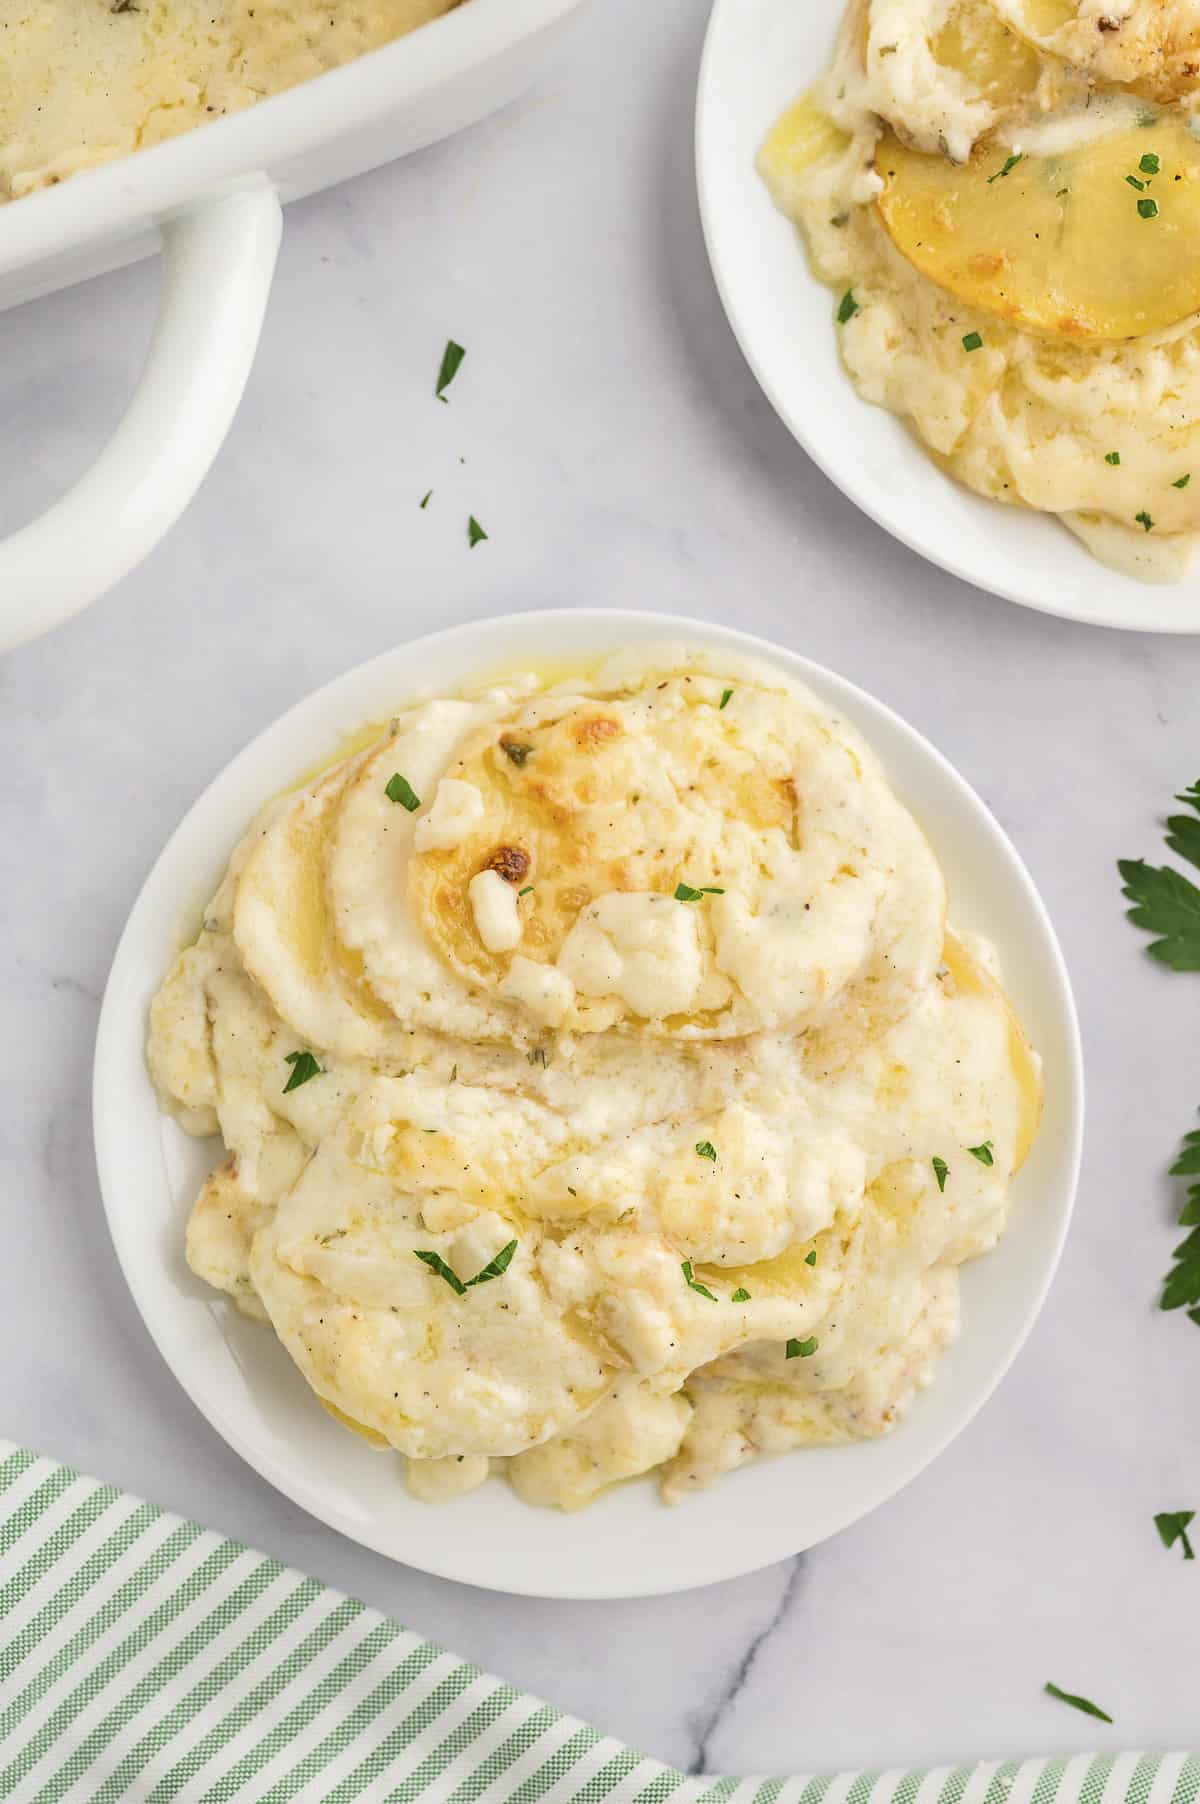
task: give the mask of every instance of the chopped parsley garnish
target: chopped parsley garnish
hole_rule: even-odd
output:
[[[989,1167],[994,1166],[993,1147],[993,1142],[989,1140],[978,1146],[968,1148],[967,1151],[983,1165]]]
[[[501,748],[511,762],[519,767],[523,766],[534,750],[532,745],[505,739],[500,740]]]
[[[932,1167],[937,1181],[939,1192],[944,1193],[946,1181],[949,1174],[949,1168],[946,1162],[939,1156],[934,1156],[931,1161]]]
[[[962,342],[964,350],[972,352],[982,348],[983,342],[981,335],[977,330],[964,335]]]
[[[468,533],[469,547],[474,548],[481,542],[489,539],[489,534],[482,527],[474,515],[470,515],[468,522]]]
[[[436,1251],[425,1249],[415,1249],[415,1256],[446,1282],[457,1295],[465,1295],[466,1285]]]
[[[1135,516],[1135,521],[1143,526],[1144,530],[1148,533],[1152,528],[1154,523],[1152,517],[1147,511],[1141,510]]]
[[[1190,482],[1190,473],[1186,473],[1171,484],[1175,489],[1182,490],[1186,488]]]
[[[431,488],[422,498],[419,504],[421,510],[426,509],[433,493]]]
[[[837,319],[839,324],[846,324],[860,308],[856,300],[852,290],[847,290],[842,299],[837,310]]]
[[[819,1344],[818,1338],[814,1336],[804,1340],[793,1338],[788,1339],[786,1343],[785,1357],[790,1360],[795,1357],[806,1358],[812,1356],[818,1350]]]
[[[692,1262],[686,1259],[681,1265],[681,1270],[688,1287],[708,1299],[715,1302],[719,1300],[713,1292],[694,1278]]]
[[[420,807],[420,799],[404,776],[395,772],[385,787],[385,793],[392,802],[400,804],[410,813]]]
[[[676,887],[674,894],[674,899],[686,902],[698,902],[707,894],[725,894],[724,889],[716,886],[707,886],[696,888],[681,881]]]
[[[1150,219],[1158,216],[1159,210],[1157,202],[1151,197],[1147,196],[1139,199],[1136,204],[1138,213],[1143,219]]]
[[[472,1278],[464,1282],[437,1252],[427,1249],[414,1249],[415,1256],[446,1282],[457,1295],[464,1295],[468,1289],[501,1277],[508,1270],[518,1246],[518,1241],[514,1238]]]
[[[1001,168],[988,178],[988,185],[1008,175],[1013,168],[1020,162],[1023,153],[1017,153],[1009,156]]]
[[[806,1255],[805,1264],[811,1267],[815,1266],[817,1262],[817,1256],[815,1248]]]
[[[480,1285],[500,1277],[506,1272],[517,1250],[518,1241],[514,1238],[467,1283],[467,1288]]]
[[[743,1287],[740,1287],[733,1292],[730,1300],[735,1303],[739,1303],[751,1300],[751,1293]]]
[[[1140,191],[1144,191],[1147,184],[1131,174],[1127,174],[1125,178],[1126,183],[1131,186]]]
[[[1056,1699],[1083,1713],[1108,1723],[1112,1723],[1113,1719],[1109,1714],[1084,1697],[1064,1691],[1051,1682],[1047,1682],[1044,1689],[1047,1694]]]
[[[728,688],[723,691],[719,705],[719,711],[724,710],[733,696],[733,692],[732,688]]]
[[[286,1062],[293,1068],[282,1093],[286,1095],[316,1077],[323,1074],[323,1069],[310,1051],[304,1050],[297,1050],[286,1055]]]
[[[695,1144],[695,1152],[702,1157],[717,1162],[717,1153],[715,1147],[710,1141],[706,1140]]]
[[[1195,1553],[1188,1535],[1187,1531],[1195,1516],[1195,1511],[1160,1512],[1154,1516],[1154,1522],[1164,1547],[1171,1549],[1177,1542],[1181,1545],[1185,1562],[1195,1560]]]
[[[439,370],[435,392],[437,399],[446,400],[444,391],[450,386],[459,369],[466,354],[464,348],[452,340],[448,340],[443,355]]]
[[[1139,170],[1145,175],[1156,175],[1160,173],[1160,161],[1158,155],[1154,153],[1146,153],[1141,156],[1139,163]]]
[[[1119,451],[1111,451],[1105,455],[1104,461],[1111,466],[1119,466],[1121,462],[1121,456]]]
[[[532,884],[528,884],[517,891],[518,897],[522,897],[532,892],[534,887]]]

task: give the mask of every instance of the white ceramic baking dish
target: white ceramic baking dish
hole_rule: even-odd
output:
[[[394,43],[247,110],[20,200],[0,210],[0,308],[11,307],[163,249],[159,315],[139,386],[111,441],[79,483],[40,517],[0,543],[0,650],[45,632],[98,597],[148,554],[190,502],[228,431],[246,384],[261,330],[281,233],[281,205],[436,141],[506,103],[538,76],[578,0],[467,0],[467,4]]]

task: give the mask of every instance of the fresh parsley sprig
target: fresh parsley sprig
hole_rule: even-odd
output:
[[[1171,866],[1154,867],[1142,859],[1117,861],[1124,897],[1134,905],[1126,913],[1134,925],[1157,936],[1147,948],[1152,957],[1174,970],[1200,971],[1200,888]],[[1172,815],[1167,818],[1167,845],[1174,853],[1200,869],[1200,817],[1200,783],[1195,783],[1175,797],[1194,813]]]
[[[1179,1155],[1170,1169],[1170,1176],[1184,1176],[1193,1180],[1187,1187],[1186,1200],[1179,1218],[1179,1225],[1191,1231],[1175,1248],[1172,1256],[1175,1263],[1164,1281],[1160,1305],[1164,1312],[1186,1307],[1190,1320],[1200,1325],[1200,1130],[1193,1130],[1185,1135]]]

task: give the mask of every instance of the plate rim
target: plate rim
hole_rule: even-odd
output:
[[[747,0],[714,0],[705,31],[698,73],[693,128],[693,151],[699,215],[707,260],[725,317],[742,356],[772,409],[802,450],[840,492],[880,528],[919,557],[981,593],[1003,599],[1036,612],[1085,626],[1159,635],[1186,636],[1200,635],[1200,598],[1195,602],[1195,619],[1184,622],[1155,609],[1155,596],[1177,597],[1183,584],[1137,583],[1137,593],[1146,597],[1144,612],[1089,606],[1086,602],[1062,604],[1018,583],[980,573],[948,552],[936,550],[898,510],[890,512],[868,494],[849,461],[838,461],[805,426],[803,410],[792,402],[785,382],[774,379],[746,326],[728,274],[729,262],[722,249],[708,156],[708,116],[713,109],[722,38],[728,19]],[[906,422],[860,397],[843,369],[846,398],[854,407],[886,413],[912,438]],[[1000,509],[1003,504],[978,496],[944,472],[941,479],[977,503]],[[1117,575],[1087,552],[1080,541],[1077,551],[1102,578]],[[1054,516],[1031,510],[1019,510],[1033,519],[1052,521]],[[1200,586],[1200,551],[1189,580]],[[927,453],[912,439],[913,453],[932,465]],[[804,244],[798,243],[797,258],[805,260]],[[809,271],[809,278],[816,287],[824,287]],[[837,10],[844,0],[827,0]],[[1103,591],[1099,579],[1093,592]]]
[[[891,707],[848,678],[790,648],[717,622],[635,609],[586,607],[489,614],[396,644],[319,685],[262,727],[202,788],[167,839],[138,889],[116,947],[102,1002],[95,1043],[92,1090],[93,1140],[102,1205],[123,1278],[142,1323],[178,1385],[209,1425],[256,1474],[324,1525],[400,1565],[503,1594],[584,1600],[667,1595],[742,1576],[815,1546],[888,1502],[934,1462],[976,1417],[1011,1369],[1040,1315],[1061,1259],[1078,1194],[1084,1131],[1085,1074],[1078,1014],[1067,963],[1044,901],[1016,846],[971,784],[925,735]],[[1056,982],[1052,1011],[1063,1037],[1064,1185],[1056,1231],[1036,1283],[1023,1300],[1018,1323],[989,1377],[947,1429],[827,1530],[788,1549],[748,1552],[739,1537],[729,1537],[738,1554],[716,1548],[702,1572],[689,1567],[663,1575],[638,1573],[631,1581],[589,1580],[587,1538],[580,1537],[579,1571],[570,1577],[520,1584],[406,1547],[401,1553],[370,1522],[350,1521],[319,1496],[319,1483],[301,1484],[209,1395],[165,1339],[149,1285],[140,1274],[119,1202],[121,1166],[117,1112],[109,1113],[111,1085],[118,1082],[130,1024],[128,996],[144,957],[138,949],[144,920],[194,816],[213,801],[309,711],[331,710],[341,694],[351,695],[416,647],[437,651],[473,637],[481,627],[545,631],[548,640],[564,622],[570,630],[608,631],[613,649],[621,645],[623,624],[645,643],[688,640],[765,659],[812,686],[823,700],[841,696],[897,729],[959,794],[1004,854],[1043,943]],[[144,1046],[145,1012],[138,1006],[139,1045]],[[851,1458],[860,1442],[834,1450]],[[490,665],[485,655],[478,667],[485,677]],[[403,676],[399,677],[396,700],[403,700]],[[784,1465],[782,1459],[745,1470]]]

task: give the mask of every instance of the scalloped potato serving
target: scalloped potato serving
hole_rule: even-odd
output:
[[[193,1271],[271,1328],[327,1410],[374,1446],[402,1452],[417,1496],[444,1499],[501,1471],[528,1502],[574,1510],[617,1482],[653,1471],[669,1501],[759,1454],[883,1434],[928,1381],[958,1325],[957,1266],[994,1245],[1006,1222],[1009,1183],[1037,1132],[1041,1072],[983,948],[947,927],[945,883],[932,850],[855,731],[769,665],[667,645],[620,657],[552,685],[530,677],[415,705],[260,813],[238,845],[197,937],[168,974],[151,1010],[148,1059],[164,1104],[192,1134],[221,1134],[226,1150],[191,1209],[186,1252]]]
[[[983,496],[1055,515],[1104,562],[1147,581],[1175,581],[1188,566],[1200,520],[1200,0],[850,0],[830,72],[776,124],[764,144],[759,166],[779,206],[802,227],[816,272],[837,294],[836,325],[844,365],[862,397],[901,416],[943,469]]]

